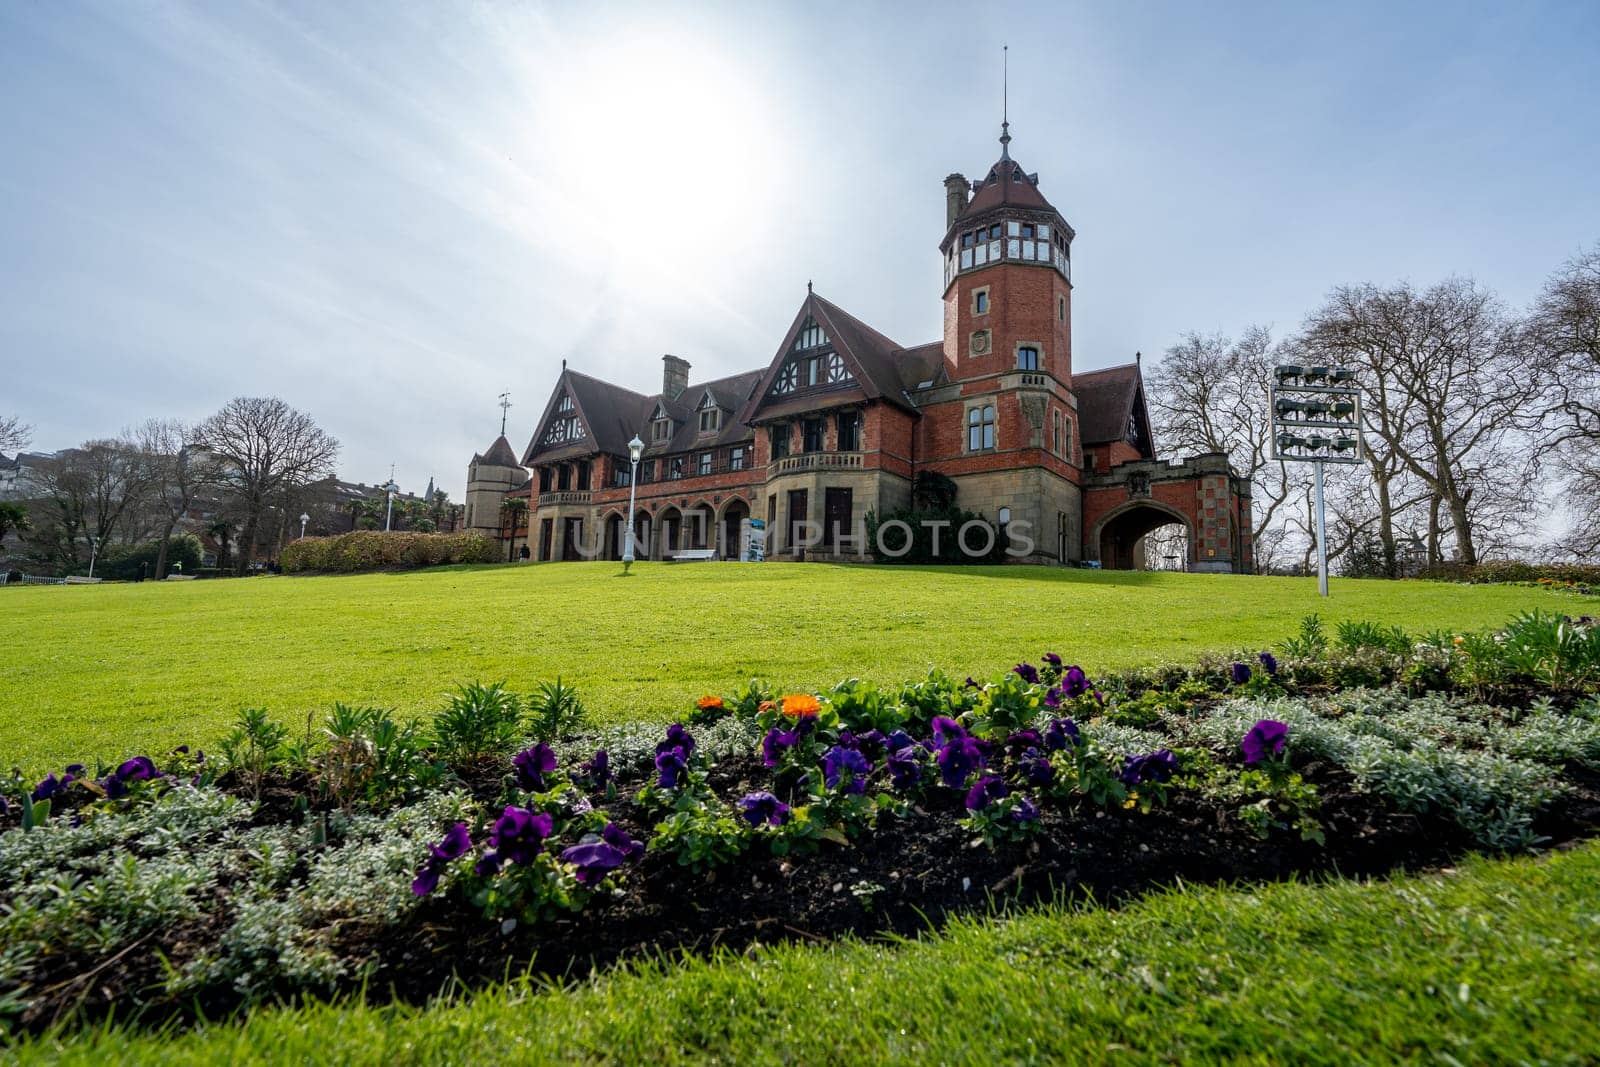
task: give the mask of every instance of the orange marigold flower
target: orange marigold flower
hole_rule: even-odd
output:
[[[702,710],[720,709],[724,707],[724,700],[719,696],[707,694],[698,699],[697,704],[698,708]]]
[[[817,716],[820,710],[820,704],[816,698],[808,694],[790,694],[782,697],[782,711],[784,715],[797,718],[808,718]]]

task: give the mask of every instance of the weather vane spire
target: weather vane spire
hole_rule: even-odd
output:
[[[1011,138],[1009,133],[1008,110],[1008,44],[1004,44],[1003,49],[1003,88],[1002,133],[999,139],[1002,146],[1002,160],[1009,160],[1009,145]]]
[[[502,408],[502,413],[501,436],[505,436],[508,410],[511,405],[509,398],[509,392],[503,392],[499,397],[499,404]]]

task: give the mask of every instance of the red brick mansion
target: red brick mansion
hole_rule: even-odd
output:
[[[1174,521],[1188,528],[1189,570],[1248,571],[1251,567],[1249,484],[1234,475],[1224,454],[1199,455],[1177,464],[1157,460],[1138,363],[1074,374],[1072,352],[1071,226],[1040,192],[1038,178],[1009,157],[1009,134],[1003,131],[1001,158],[976,182],[954,173],[945,179],[947,228],[942,236],[944,325],[942,339],[906,347],[808,289],[769,362],[740,374],[694,384],[687,360],[665,355],[661,391],[647,395],[564,367],[527,447],[518,455],[503,435],[470,462],[466,524],[506,540],[507,556],[547,560],[622,557],[630,490],[629,440],[644,441],[632,520],[641,559],[663,559],[682,553],[737,558],[743,519],[765,519],[769,560],[871,558],[861,532],[865,515],[908,507],[920,472],[938,472],[955,482],[956,504],[1005,528],[1027,562],[1141,566],[1144,535]]]

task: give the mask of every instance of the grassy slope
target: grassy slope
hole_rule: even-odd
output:
[[[615,563],[465,568],[402,574],[4,590],[0,599],[0,760],[38,770],[79,759],[120,758],[138,749],[157,753],[185,741],[211,745],[242,706],[260,705],[293,722],[338,700],[423,712],[457,681],[505,679],[520,689],[558,673],[577,684],[596,717],[610,721],[677,715],[704,691],[726,691],[753,675],[787,687],[824,688],[851,674],[894,683],[938,666],[955,675],[990,674],[1049,648],[1096,669],[1278,642],[1311,610],[1426,629],[1484,627],[1532,607],[1571,609],[1568,595],[1527,588],[1335,581],[1333,600],[1318,605],[1313,580],[1171,574],[1101,573],[1030,568],[911,569],[768,564],[641,565],[624,581]]]
[[[81,1062],[547,1062],[555,1060],[645,1063],[1217,1062],[1589,1062],[1600,1045],[1600,844],[1543,860],[1473,861],[1459,871],[1372,884],[1276,885],[1247,891],[1212,889],[1162,894],[1120,910],[1038,911],[1009,921],[961,923],[943,935],[899,947],[852,943],[767,949],[747,955],[620,972],[569,991],[534,992],[517,984],[426,1011],[323,1006],[258,1012],[246,1022],[172,1038],[105,1032],[24,1049],[28,1059],[58,1052]]]

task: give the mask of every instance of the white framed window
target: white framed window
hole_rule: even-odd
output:
[[[712,452],[701,452],[698,458],[698,465],[697,470],[698,474],[702,476],[709,475],[712,471]]]
[[[968,409],[967,423],[968,427],[968,451],[976,452],[995,448],[995,408],[993,404],[974,405]]]
[[[745,446],[735,446],[730,451],[730,462],[729,466],[730,470],[737,471],[744,470],[746,466],[746,458],[747,454]]]
[[[1006,224],[1006,233],[1008,237],[1018,237],[1021,233],[1021,224],[1016,221],[1008,221]]]

